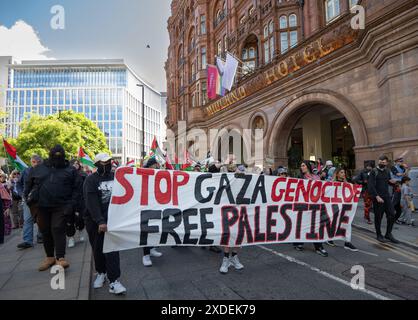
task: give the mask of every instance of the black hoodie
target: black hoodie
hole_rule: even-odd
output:
[[[61,168],[52,167],[49,160],[31,169],[25,184],[25,189],[24,194],[26,199],[32,188],[38,188],[39,192],[39,196],[38,207],[55,207],[70,206],[74,209],[81,198],[81,189],[82,179],[74,167],[70,166],[68,161],[65,162],[65,166]]]

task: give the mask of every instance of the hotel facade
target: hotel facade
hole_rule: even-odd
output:
[[[96,124],[105,135],[108,145],[114,157],[124,163],[130,160],[140,160],[142,151],[142,90],[144,90],[144,96],[145,152],[149,152],[154,136],[161,142],[161,125],[163,120],[161,114],[161,107],[165,100],[162,95],[134,73],[122,60],[73,60],[25,61],[16,64],[12,57],[0,57],[2,85],[5,109],[7,116],[5,123],[5,137],[15,137],[19,134],[20,128],[19,124],[27,114],[37,114],[44,116],[67,110],[72,110],[78,113],[82,113]]]
[[[170,44],[166,66],[167,82],[167,127],[176,133],[179,121],[186,121],[188,129],[199,128],[208,132],[212,129],[241,130],[246,129],[264,129],[264,167],[288,166],[296,168],[301,159],[330,159],[353,170],[363,168],[365,161],[374,160],[383,153],[393,159],[402,155],[411,166],[418,166],[418,2],[413,0],[228,0],[172,0],[172,14],[168,22]],[[234,87],[227,95],[211,101],[207,100],[206,65],[214,64],[217,56],[224,57],[228,51],[240,59],[240,68]],[[252,149],[243,142],[244,153]]]

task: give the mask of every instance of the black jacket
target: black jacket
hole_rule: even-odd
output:
[[[381,169],[374,168],[371,172],[369,176],[368,183],[368,191],[371,197],[374,199],[378,196],[382,198],[386,198],[386,199],[390,198],[389,187],[389,185],[391,177],[389,169],[379,170]]]
[[[25,184],[24,192],[25,200],[33,188],[38,188],[39,195],[38,206],[43,207],[53,207],[70,206],[75,209],[81,198],[81,188],[82,180],[76,169],[67,162],[65,168],[54,168],[47,162],[46,162],[31,169]]]

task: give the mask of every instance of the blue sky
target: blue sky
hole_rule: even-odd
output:
[[[9,50],[15,55],[21,55],[25,58],[34,51],[34,57],[42,56],[59,59],[123,58],[135,71],[151,83],[160,91],[166,91],[164,65],[167,58],[167,50],[169,43],[167,28],[167,20],[170,14],[170,0],[0,0],[0,43],[0,55],[8,54]],[[50,12],[53,5],[62,5],[65,10],[65,30],[53,30],[49,24],[53,16]],[[24,28],[12,28],[19,19],[25,22]],[[13,35],[13,40],[5,41],[1,38],[9,35]],[[39,50],[43,47],[50,50],[40,54]],[[22,42],[21,46],[16,45],[15,41]],[[12,45],[19,49],[11,50]],[[151,49],[145,48],[149,44]],[[27,33],[33,33],[28,37]],[[33,28],[31,32],[29,26]]]

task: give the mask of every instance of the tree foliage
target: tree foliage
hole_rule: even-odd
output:
[[[84,116],[84,114],[76,113],[70,110],[61,112],[57,114],[42,117],[38,115],[32,115],[24,120],[21,124],[21,130],[17,139],[9,139],[9,142],[17,148],[18,154],[27,164],[33,154],[37,154],[44,158],[48,158],[49,150],[57,144],[61,144],[66,151],[68,160],[77,156],[79,147],[82,147],[85,151],[91,157],[98,153],[105,152],[110,154],[104,134],[100,130],[93,122]]]

